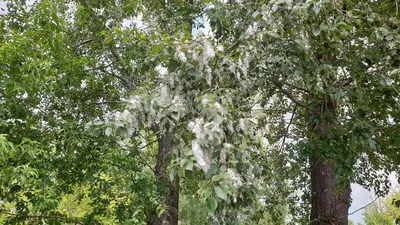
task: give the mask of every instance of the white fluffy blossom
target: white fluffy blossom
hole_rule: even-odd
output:
[[[164,78],[168,73],[168,72],[167,68],[166,68],[162,66],[158,65],[155,69],[159,74],[160,78]]]
[[[207,84],[211,86],[212,82],[212,72],[211,67],[207,66],[206,65],[205,72],[206,76],[207,74],[206,78]]]
[[[224,109],[220,103],[216,102],[214,105],[218,112],[222,114],[225,114],[225,110]]]
[[[224,47],[220,45],[219,45],[216,47],[217,51],[222,52],[224,51]]]
[[[240,130],[246,130],[246,124],[244,123],[246,123],[245,120],[246,119],[241,118],[240,117],[238,126]]]
[[[236,71],[236,66],[237,65],[233,64],[229,66],[228,69],[231,73],[235,73]]]
[[[209,141],[220,140],[223,136],[224,138],[224,132],[220,126],[216,123],[213,121],[211,122],[209,122],[204,125],[204,134],[209,136],[208,137]]]
[[[207,65],[210,60],[215,57],[215,53],[213,48],[211,44],[208,40],[204,40],[203,45],[203,49],[201,57],[201,61],[200,63],[204,65]]]
[[[207,153],[203,150],[199,143],[195,140],[193,140],[192,143],[192,150],[194,157],[195,157],[198,164],[203,171],[207,173],[210,168],[211,160]]]
[[[244,36],[246,39],[251,37],[253,35],[258,31],[258,23],[256,22],[252,23],[254,24],[249,25],[249,26],[245,33],[245,36]]]
[[[126,129],[126,133],[123,135],[127,138],[131,137],[133,133],[137,128],[138,126],[138,119],[137,121],[136,115],[133,114],[129,111],[128,110],[124,110],[121,114],[121,112],[116,112],[114,115],[114,121],[115,121],[114,125],[118,127],[124,126]]]
[[[186,56],[182,51],[178,50],[174,53],[176,54],[174,55],[176,59],[177,59],[184,63],[187,63],[187,58]]]
[[[156,99],[156,103],[161,105],[164,106],[169,106],[171,103],[172,99],[169,87],[168,86],[164,84],[160,84],[160,86],[158,90],[157,98]]]
[[[242,185],[242,181],[240,175],[233,170],[229,168],[227,172],[228,172],[229,176],[229,180],[232,182],[235,187],[236,188],[240,187]]]
[[[128,101],[130,105],[129,107],[133,109],[139,109],[141,106],[141,101],[140,96],[136,95],[134,96],[133,96],[128,100],[130,101]]]
[[[213,108],[214,110],[220,114],[225,114],[226,112],[222,105],[218,102],[216,102],[208,97],[206,94],[202,99],[201,102],[204,105],[206,105]]]
[[[238,62],[237,63],[238,67],[244,76],[246,77],[248,72],[248,68],[250,67],[250,62],[251,62],[253,58],[247,51],[245,54],[244,52],[243,58],[239,58]],[[237,76],[239,76],[238,74]]]
[[[171,102],[173,107],[174,107],[175,110],[180,110],[184,109],[185,105],[186,105],[186,101],[184,99],[181,95],[175,95],[172,100]]]
[[[200,138],[199,139],[203,138],[204,134],[203,129],[204,119],[202,118],[197,118],[193,123],[193,121],[188,124],[188,127],[191,132],[195,134],[196,138]]]
[[[221,162],[225,162],[226,161],[227,151],[229,151],[230,148],[232,148],[232,145],[228,143],[224,143],[223,145],[223,149],[222,147],[220,153],[220,158]]]

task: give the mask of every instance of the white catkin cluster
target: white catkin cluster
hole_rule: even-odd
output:
[[[128,102],[126,109],[122,112],[118,112],[114,113],[114,124],[118,127],[124,126],[126,129],[125,137],[130,137],[135,130],[139,128],[139,120],[146,129],[156,125],[161,128],[166,127],[166,124],[174,125],[175,122],[170,120],[169,118],[173,118],[177,122],[185,114],[186,106],[186,102],[183,96],[171,92],[170,88],[164,84],[160,84],[160,85],[156,92],[152,94],[146,94],[131,96]]]
[[[246,135],[247,135],[251,138],[256,138],[256,127],[257,123],[255,119],[253,118],[240,118],[236,127],[236,131],[241,131]]]
[[[229,176],[229,180],[233,183],[234,187],[237,188],[241,186],[242,184],[242,180],[239,174],[234,171],[234,170],[229,168],[227,172],[228,172]]]
[[[220,156],[220,160],[222,163],[226,162],[226,160],[228,152],[232,147],[232,145],[228,143],[224,143],[222,149],[221,147]]]
[[[187,58],[184,52],[181,51],[180,47],[178,47],[174,55],[175,59],[177,59],[183,63],[187,63]]]
[[[199,142],[200,140],[204,139],[206,134],[204,130],[204,120],[203,118],[199,118],[194,121],[195,122],[190,122],[188,125],[188,129],[193,133],[194,133],[196,138],[192,141],[192,152],[195,157],[198,164],[203,171],[206,172],[210,169],[211,159],[207,152],[203,149]]]
[[[220,122],[217,122],[213,120],[207,121],[203,118],[198,118],[193,121],[189,122],[188,129],[195,135],[195,139],[192,142],[192,152],[195,157],[197,162],[203,171],[207,172],[209,170],[212,160],[205,148],[205,143],[209,143],[210,146],[215,145],[221,145],[225,137],[225,133],[221,126]],[[222,105],[217,102],[212,101],[211,99],[206,96],[203,97],[201,102],[204,107],[208,107],[209,112],[213,114],[220,117],[226,113]],[[226,149],[230,148],[229,144],[225,144]],[[224,153],[220,158],[226,158]]]
[[[201,101],[202,105],[206,106],[204,107],[209,107],[213,112],[214,113],[222,115],[225,115],[226,113],[225,109],[222,106],[219,102],[215,102],[210,98],[206,95],[205,97],[204,95]]]
[[[206,79],[208,85],[212,85],[212,69],[210,65],[212,61],[215,57],[217,52],[223,52],[224,48],[221,46],[214,46],[210,40],[206,38],[202,37],[198,37],[193,43],[189,44],[185,43],[185,52],[182,46],[178,46],[175,51],[174,58],[180,61],[181,63],[188,64],[188,66],[196,69],[199,73],[199,77]]]
[[[192,143],[192,150],[194,157],[195,155],[196,160],[200,167],[204,172],[206,172],[210,169],[211,161],[210,157],[208,155],[202,148],[198,142],[197,140],[193,140]]]

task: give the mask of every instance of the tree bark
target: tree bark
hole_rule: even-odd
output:
[[[335,165],[335,159],[324,158],[320,153],[322,149],[315,149],[310,159],[311,179],[311,207],[310,225],[348,225],[348,212],[350,204],[350,196],[351,192],[350,183],[346,184],[344,188],[340,189],[338,186],[334,169]],[[327,132],[334,126],[334,122],[337,118],[336,111],[336,106],[333,100],[327,99],[315,109],[312,112],[314,118],[317,118],[317,122],[313,124],[312,131],[321,140],[328,141]]]
[[[153,215],[155,219],[154,222],[148,224],[157,225],[178,225],[179,199],[179,178],[177,175],[171,183],[168,173],[167,168],[169,161],[167,160],[169,155],[173,154],[172,150],[173,144],[170,136],[165,135],[158,138],[158,152],[156,165],[155,170],[160,192],[163,200],[163,204],[165,205],[166,209],[159,217],[157,214],[157,209],[154,209]]]

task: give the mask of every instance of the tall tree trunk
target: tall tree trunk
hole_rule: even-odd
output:
[[[311,210],[310,225],[348,225],[348,211],[350,204],[350,196],[351,192],[350,183],[346,184],[344,188],[339,189],[334,170],[335,164],[335,159],[329,159],[321,156],[320,151],[324,151],[321,149],[315,149],[312,156],[310,158],[311,180]],[[322,140],[327,142],[329,137],[327,135],[328,130],[333,127],[334,122],[337,118],[336,111],[336,106],[332,99],[327,99],[313,111],[313,117],[317,119],[318,122],[314,123],[312,127],[312,132]]]
[[[168,156],[173,154],[172,150],[173,144],[170,136],[164,135],[158,138],[158,152],[156,166],[155,170],[159,188],[160,193],[164,193],[161,196],[165,205],[166,209],[161,216],[157,216],[157,209],[154,209],[153,215],[155,219],[154,222],[148,224],[157,225],[178,225],[179,199],[179,177],[175,176],[174,180],[171,182],[168,174],[167,167],[169,162],[169,158]]]
[[[153,225],[178,225],[179,217],[179,201],[180,179],[178,175],[176,175],[173,181],[170,180],[167,168],[169,162],[172,157],[173,151],[173,143],[170,134],[166,134],[158,137],[158,150],[157,161],[155,171],[159,186],[160,193],[164,193],[161,196],[166,209],[161,216],[157,216],[157,209],[154,209],[153,216],[156,220],[152,223],[147,223]],[[193,22],[191,19],[188,23],[188,30],[192,32],[192,26]],[[162,4],[165,8],[170,1],[162,0]],[[193,4],[193,0],[188,0],[188,4]],[[166,26],[167,31],[170,29]]]

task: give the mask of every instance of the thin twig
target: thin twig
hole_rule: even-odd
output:
[[[121,59],[121,57],[115,49],[112,49],[110,50],[114,58],[118,61],[122,60]]]
[[[290,127],[292,124],[295,113],[297,109],[297,105],[295,105],[293,109],[291,117],[289,122],[286,128],[286,131],[284,136],[283,137],[281,149],[281,153],[282,152],[284,151],[285,143],[287,136],[288,136]]]
[[[355,214],[356,213],[361,210],[362,210],[371,205],[380,197],[376,197],[373,201],[366,205],[348,214],[349,215]]]
[[[153,140],[155,141],[152,141],[143,146],[139,147],[138,149],[140,150],[145,148],[155,143],[156,141],[157,143],[157,140]]]
[[[140,154],[137,154],[137,155],[144,163],[155,175],[156,173],[156,172],[153,167],[149,164],[148,163]],[[155,143],[156,142],[158,141],[156,140],[154,141],[152,141],[143,146],[139,147],[138,150],[144,149],[145,148]]]
[[[78,47],[88,43],[94,40],[92,39],[86,39],[88,40],[84,40],[76,44],[76,47]]]
[[[128,102],[122,101],[104,101],[100,102],[95,102],[91,104],[95,104],[100,105],[105,104],[111,104],[109,103],[115,104],[126,103]]]

